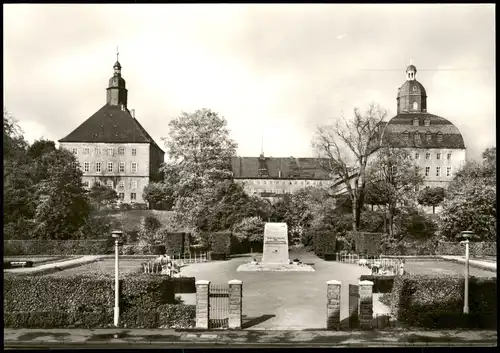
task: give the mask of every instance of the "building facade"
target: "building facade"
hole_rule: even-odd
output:
[[[164,159],[164,153],[135,117],[135,110],[129,111],[127,107],[127,98],[128,94],[125,81],[121,75],[121,64],[117,61],[113,67],[114,73],[109,82],[106,98],[106,104],[68,135],[59,140],[60,146],[71,151],[76,157],[83,172],[82,181],[85,187],[89,188],[96,184],[103,184],[115,189],[122,201],[126,203],[145,203],[142,197],[144,187],[152,181],[162,180],[160,169]]]
[[[383,141],[388,142],[392,146],[406,149],[419,167],[424,177],[424,186],[429,187],[447,187],[452,180],[455,174],[464,164],[466,148],[463,137],[458,129],[448,119],[427,112],[427,94],[423,85],[416,80],[417,68],[411,64],[406,71],[406,82],[398,89],[397,102],[397,115],[386,124],[382,134]]]

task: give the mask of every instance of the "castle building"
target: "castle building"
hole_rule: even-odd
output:
[[[248,195],[256,195],[268,200],[273,203],[286,194],[290,194],[296,191],[307,187],[328,188],[334,193],[337,194],[345,192],[344,182],[332,180],[328,173],[322,168],[318,159],[314,158],[274,157],[265,157],[263,153],[258,157],[232,157],[232,171],[235,182],[241,184]]]
[[[423,85],[416,80],[417,68],[413,65],[408,65],[406,72],[406,82],[398,89],[397,102],[397,115],[387,123],[382,133],[382,139],[392,146],[407,149],[424,175],[424,186],[429,187],[447,187],[452,180],[455,174],[465,163],[466,151],[464,140],[459,130],[448,119],[427,112],[427,94]]]
[[[76,157],[83,172],[83,183],[85,187],[89,188],[96,184],[103,184],[115,189],[123,203],[131,203],[144,204],[145,202],[142,197],[144,187],[152,181],[158,181],[162,179],[160,168],[164,160],[164,152],[136,119],[134,110],[129,111],[127,107],[127,100],[128,92],[126,88],[126,83],[121,74],[121,66],[118,59],[113,67],[115,73],[109,80],[106,97],[106,104],[65,137],[59,140],[60,146],[71,151]]]

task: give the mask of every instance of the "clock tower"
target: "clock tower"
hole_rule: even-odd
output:
[[[125,80],[121,77],[121,65],[118,60],[118,53],[117,55],[117,60],[113,67],[114,71],[113,76],[109,80],[109,84],[107,90],[107,104],[114,106],[119,106],[123,105],[126,109],[127,105],[127,92]]]

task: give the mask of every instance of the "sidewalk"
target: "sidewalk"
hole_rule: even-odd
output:
[[[257,346],[261,348],[265,346],[321,346],[325,347],[382,346],[497,346],[497,331],[473,330],[406,331],[402,330],[380,331],[280,331],[257,331],[251,330],[229,331],[179,331],[171,329],[98,329],[94,330],[76,329],[4,329],[4,348],[15,347],[75,347],[94,348],[98,346],[108,348],[126,346],[131,347],[158,345],[164,348],[168,346],[177,347],[202,347],[226,345],[246,347],[251,346]]]
[[[74,267],[94,262],[100,259],[103,255],[87,255],[75,259],[50,263],[34,267],[18,268],[12,269],[8,269],[4,270],[5,273],[26,274],[46,274],[57,271]]]

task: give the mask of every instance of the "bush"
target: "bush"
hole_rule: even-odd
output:
[[[250,244],[248,240],[246,239],[241,240],[237,237],[233,235],[232,234],[230,241],[230,254],[241,254],[250,252]]]
[[[469,246],[470,256],[497,256],[497,246],[496,242],[470,242]],[[452,255],[463,256],[465,252],[464,246],[458,242],[439,242],[436,250],[436,254],[443,255]]]
[[[177,255],[175,256],[185,253],[186,233],[180,232],[172,233],[174,232],[168,232],[165,230],[161,232],[161,237],[165,245],[166,249],[166,253],[170,256]]]
[[[162,255],[166,254],[166,246],[164,245],[153,245],[152,248],[152,253],[155,255]]]
[[[380,212],[374,211],[370,211],[366,210],[361,214],[360,225],[360,230],[367,232],[383,232],[384,228],[384,215]]]
[[[392,292],[394,280],[395,276],[368,275],[361,275],[360,277],[360,281],[366,281],[364,280],[370,281],[374,283],[373,289],[373,293],[390,293]]]
[[[396,315],[398,320],[411,326],[431,328],[496,328],[497,297],[496,288],[496,278],[485,278],[469,277],[469,305],[470,315],[463,315],[463,304],[464,280],[462,276],[453,276],[405,275],[395,277],[392,295],[391,311]]]
[[[103,240],[4,240],[4,256],[35,255],[101,255],[114,253],[114,239],[110,238]]]
[[[333,232],[315,232],[314,237],[314,244],[315,252],[318,256],[322,256],[325,254],[332,254],[336,253],[336,234]]]
[[[336,261],[337,259],[336,254],[332,254],[324,253],[326,254],[321,254],[323,255],[323,259],[326,261]]]
[[[225,253],[226,255],[230,255],[231,243],[231,239],[232,233],[227,231],[225,232],[216,232],[209,235],[209,249],[215,253]]]
[[[226,253],[212,252],[210,252],[210,259],[213,260],[226,260]]]
[[[349,236],[354,240],[355,246],[355,251],[357,254],[370,255],[379,255],[381,247],[383,235],[382,233],[360,232],[348,232]]]

